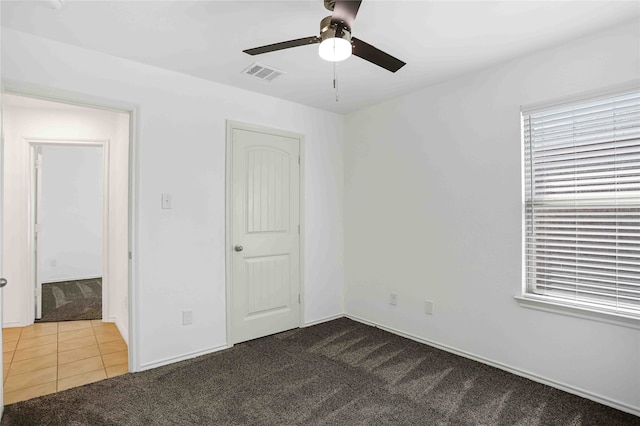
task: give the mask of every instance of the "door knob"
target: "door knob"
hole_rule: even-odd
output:
[[[7,285],[7,280],[4,278],[0,278],[0,288],[1,288]]]
[[[237,252],[241,252],[243,250],[243,246],[241,245],[235,245],[234,250]]]

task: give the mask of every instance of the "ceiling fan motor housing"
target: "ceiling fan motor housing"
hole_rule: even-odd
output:
[[[331,38],[335,37],[344,39],[351,43],[351,30],[346,24],[342,23],[332,25],[331,21],[333,16],[327,16],[321,20],[320,27],[320,37],[321,41]]]

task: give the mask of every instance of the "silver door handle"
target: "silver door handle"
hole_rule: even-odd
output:
[[[5,278],[0,278],[0,288],[1,288],[7,285],[8,282],[7,281]]]
[[[240,252],[243,251],[243,246],[241,245],[236,245],[234,248],[234,249],[236,252]]]

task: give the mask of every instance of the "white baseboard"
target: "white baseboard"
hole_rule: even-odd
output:
[[[128,329],[123,325],[119,319],[116,319],[115,324],[124,340],[127,345],[128,347],[129,345],[129,340]]]
[[[640,417],[640,409],[602,396],[580,388],[543,377],[533,373],[523,370],[495,361],[433,341],[390,327],[385,326],[350,314],[345,314],[344,316],[358,322],[368,325],[373,326],[397,335],[464,357],[508,372],[552,387],[596,402]]]
[[[102,278],[102,275],[99,275],[95,276],[90,276],[86,277],[86,276],[77,277],[59,278],[43,281],[42,280],[42,284],[47,284],[59,282],[72,281],[76,281],[93,279]]]
[[[186,360],[198,357],[204,355],[216,352],[222,350],[227,349],[227,345],[222,345],[210,348],[202,350],[189,353],[174,357],[171,357],[149,363],[143,364],[139,367],[141,368],[137,371],[143,371],[152,369],[177,362]]]
[[[11,321],[3,323],[2,328],[6,328],[23,327],[30,324],[24,324],[23,322],[19,321]]]
[[[129,341],[128,330],[121,322],[118,318],[113,317],[107,320],[103,320],[103,322],[110,322],[115,324],[120,334],[127,345],[128,347],[129,345]]]
[[[338,314],[311,321],[307,322],[306,322],[300,327],[302,328],[311,326],[319,324],[341,318],[345,317],[345,315],[341,313],[342,314]]]

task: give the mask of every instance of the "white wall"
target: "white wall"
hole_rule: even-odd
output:
[[[342,132],[342,117],[290,102],[171,72],[2,28],[2,78],[139,105],[137,170],[138,174],[136,200],[138,211],[136,261],[138,366],[145,368],[218,348],[226,344],[224,263],[225,249],[225,119],[278,128],[304,134],[306,143],[305,256],[305,321],[310,322],[342,313],[343,276],[342,257]],[[165,192],[173,194],[173,210],[160,209],[160,194]],[[184,308],[193,310],[193,325],[181,326],[181,312]]]
[[[39,254],[41,278],[42,282],[51,282],[100,277],[102,276],[103,188],[103,164],[102,147],[68,146],[58,146],[44,145],[42,149],[42,175],[40,217],[40,249]]]
[[[500,65],[373,106],[350,115],[345,122],[345,313],[459,350],[580,390],[640,414],[640,332],[634,329],[522,308],[513,299],[521,290],[521,183],[520,106],[623,83],[640,77],[640,30],[636,22]],[[431,317],[424,313],[424,299],[434,300],[435,312]],[[389,306],[389,292],[398,292],[398,307]]]
[[[29,154],[25,138],[52,140],[109,140],[109,176],[109,252],[105,259],[108,266],[105,284],[109,302],[103,311],[103,319],[117,324],[125,340],[128,341],[128,296],[127,279],[128,275],[127,240],[128,217],[127,206],[128,168],[128,114],[81,108],[52,108],[50,102],[35,108],[36,103],[29,106],[3,106],[3,131],[5,140],[4,219],[4,246],[3,257],[6,275],[11,277],[11,285],[4,288],[3,327],[29,325],[33,320],[33,310],[31,292],[32,285],[29,281],[28,244],[27,238],[29,222],[29,190],[27,177],[29,173]]]

